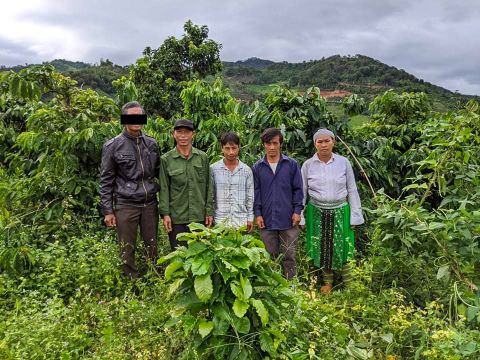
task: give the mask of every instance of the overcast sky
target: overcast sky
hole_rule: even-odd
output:
[[[232,61],[256,57],[278,61],[298,62],[336,55],[366,55],[406,71],[420,78],[453,91],[480,96],[480,0],[286,0],[235,0],[194,0],[132,0],[2,0],[0,20],[0,63],[6,66],[29,63],[39,63],[59,58],[75,61],[98,63],[101,57],[123,65],[130,64],[140,57],[145,46],[158,48],[166,37],[173,35],[179,37],[183,34],[183,23],[190,18],[196,25],[208,25],[210,38],[222,44],[221,60]]]

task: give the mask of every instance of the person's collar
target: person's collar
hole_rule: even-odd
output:
[[[173,157],[178,158],[176,157],[180,157],[184,158],[184,157],[178,150],[177,146],[175,146],[174,150]],[[199,152],[199,150],[192,146],[190,150],[190,157],[194,154],[198,154]]]
[[[279,163],[283,161],[288,160],[288,157],[282,153],[280,154],[280,158],[278,162]],[[266,164],[267,165],[269,165],[270,164],[267,159],[267,157],[268,156],[264,155],[262,162]]]
[[[122,134],[124,136],[130,139],[131,139],[135,140],[139,138],[142,139],[143,137],[143,133],[140,129],[140,133],[138,137],[133,136],[129,134],[126,128],[124,128]]]
[[[317,156],[317,152],[312,156],[314,157],[312,157],[314,161],[317,161],[322,163],[329,164],[335,161],[335,152],[334,154],[333,152],[331,157],[326,163],[319,159],[318,154]]]
[[[242,162],[237,157],[237,163],[233,171],[233,173],[237,172],[238,170],[241,166]],[[225,163],[225,158],[223,158],[219,161],[221,162],[221,166],[225,169],[229,171],[230,171]]]

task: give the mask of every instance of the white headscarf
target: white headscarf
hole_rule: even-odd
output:
[[[333,132],[325,128],[320,128],[322,129],[317,130],[313,136],[313,139],[314,143],[315,143],[319,136],[322,135],[326,135],[330,136],[333,140],[335,140],[335,136]]]

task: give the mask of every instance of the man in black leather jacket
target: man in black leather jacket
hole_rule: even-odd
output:
[[[142,133],[143,125],[131,125],[125,125],[121,134],[106,142],[103,147],[100,177],[100,187],[101,203],[105,225],[116,228],[124,274],[132,278],[137,278],[139,274],[135,262],[135,246],[138,226],[143,240],[148,258],[152,261],[156,261],[157,253],[158,207],[157,194],[159,187],[157,181],[159,173],[160,159],[159,150],[155,139]],[[122,115],[130,115],[144,114],[144,108],[137,102],[129,102],[122,107]]]

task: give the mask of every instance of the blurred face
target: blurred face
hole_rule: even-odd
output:
[[[193,135],[193,131],[187,128],[183,128],[174,129],[174,137],[177,143],[177,145],[182,146],[187,146],[192,144]]]
[[[137,124],[135,125],[131,124],[127,124],[129,125],[125,125],[127,129],[127,131],[131,133],[135,133],[142,130],[142,129],[144,125],[142,124]],[[143,114],[142,109],[138,107],[134,107],[127,110],[127,114],[133,114],[138,115]]]
[[[267,157],[273,158],[279,156],[281,151],[281,145],[280,138],[279,136],[275,136],[275,137],[271,139],[271,141],[263,143],[264,147]]]
[[[232,143],[228,143],[222,146],[222,152],[226,160],[232,162],[236,160],[238,156],[240,149],[239,145]]]
[[[315,148],[317,149],[317,153],[320,155],[327,157],[331,155],[332,153],[335,142],[330,136],[326,135],[320,135],[315,142]]]

